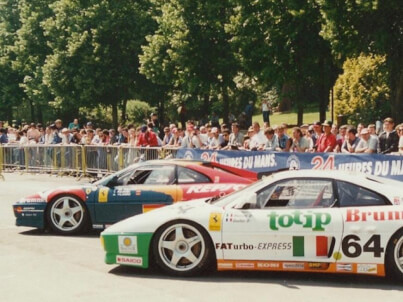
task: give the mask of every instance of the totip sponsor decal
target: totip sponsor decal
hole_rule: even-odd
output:
[[[118,241],[119,253],[128,254],[136,254],[138,253],[137,242],[137,236],[118,236]]]
[[[324,231],[326,226],[331,222],[331,215],[328,213],[315,212],[307,211],[303,212],[296,209],[295,211],[288,214],[279,214],[275,211],[273,211],[268,215],[269,219],[269,226],[271,230],[279,230],[279,228],[288,228],[294,225],[300,225],[304,228],[309,228],[315,231]]]
[[[209,230],[212,231],[221,231],[221,227],[222,215],[221,213],[212,213],[210,214],[209,223]]]
[[[141,257],[137,257],[127,256],[117,255],[116,258],[116,263],[119,264],[129,265],[136,266],[142,266],[143,264],[143,258]]]

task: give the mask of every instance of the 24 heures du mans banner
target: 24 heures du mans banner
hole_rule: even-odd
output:
[[[198,160],[212,161],[238,168],[254,171],[262,174],[284,169],[333,169],[351,171],[356,171],[397,180],[403,181],[403,156],[372,154],[347,154],[325,153],[297,153],[279,152],[257,151],[221,151],[197,149],[179,149],[176,158],[182,158]]]

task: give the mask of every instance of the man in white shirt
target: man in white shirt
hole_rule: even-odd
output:
[[[264,150],[265,148],[266,143],[267,139],[263,132],[263,131],[260,130],[260,126],[258,122],[254,122],[252,126],[253,126],[254,134],[250,141],[249,146],[251,150]]]

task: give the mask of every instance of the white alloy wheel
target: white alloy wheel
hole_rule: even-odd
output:
[[[395,264],[398,270],[399,269],[401,273],[402,275],[403,273],[403,237],[400,237],[396,243],[394,248],[393,255]]]
[[[388,277],[392,278],[392,280],[396,280],[403,281],[403,229],[401,229],[392,236],[387,247],[385,263],[386,267],[386,273]]]
[[[52,229],[58,233],[69,234],[75,233],[80,231],[83,227],[86,222],[86,216],[85,209],[82,203],[75,197],[68,195],[60,197],[51,203],[50,208],[48,212],[48,220]]]
[[[161,268],[170,273],[175,275],[184,276],[192,275],[199,272],[209,264],[210,245],[204,231],[199,227],[190,223],[184,222],[179,222],[177,223],[173,223],[159,230],[156,234],[154,249],[154,254],[157,262]]]

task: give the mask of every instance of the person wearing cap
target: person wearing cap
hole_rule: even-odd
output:
[[[55,120],[55,123],[54,123],[59,133],[61,131],[63,127],[62,126],[62,120],[60,119]]]
[[[336,146],[336,136],[331,133],[332,122],[328,120],[325,120],[322,124],[324,132],[317,140],[316,145],[316,151],[319,152],[333,152]]]
[[[394,129],[394,121],[393,119],[389,117],[384,120],[383,125],[384,130],[379,136],[378,153],[385,154],[391,153],[392,152],[397,152],[398,150],[399,137],[397,133]]]
[[[149,123],[146,127],[146,125],[143,125],[141,128],[141,133],[138,140],[137,145],[137,146],[144,147],[156,147],[158,146],[158,142],[157,135],[151,130],[153,126],[153,123]]]
[[[363,128],[362,130],[361,128],[361,137],[359,142],[355,150],[356,153],[376,153],[377,151],[377,147],[376,140],[371,136],[369,131],[367,128]]]
[[[60,138],[61,136],[61,144],[65,145],[70,144],[72,136],[70,132],[67,128],[63,128],[61,131]]]
[[[218,149],[223,142],[223,140],[221,136],[220,138],[219,132],[217,127],[213,127],[211,130],[211,137],[209,138],[207,148],[210,149]]]
[[[346,138],[343,143],[341,150],[342,153],[355,153],[357,147],[359,142],[360,142],[360,138],[357,136],[357,132],[356,128],[352,127],[347,130],[347,133]]]

